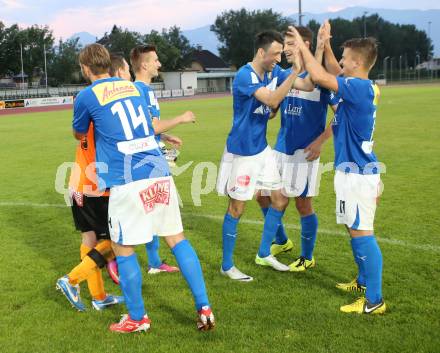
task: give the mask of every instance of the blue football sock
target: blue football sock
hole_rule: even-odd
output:
[[[305,257],[308,260],[312,260],[313,253],[315,245],[317,233],[318,225],[318,219],[315,213],[301,218],[301,256]]]
[[[364,273],[366,285],[366,297],[370,304],[376,304],[382,302],[382,267],[383,263],[381,251],[378,245],[375,237],[372,235],[370,236],[365,236],[353,238],[352,241],[355,245],[357,255],[362,263],[364,269]]]
[[[160,258],[158,250],[159,250],[159,238],[157,235],[153,235],[153,240],[145,245],[148,259],[148,263],[149,267],[154,268],[159,268],[162,264],[162,262]]]
[[[360,258],[357,253],[356,242],[353,242],[354,238],[351,239],[351,244],[352,248],[353,256],[357,265],[358,269],[357,283],[360,285],[365,286],[366,286],[366,283],[364,271],[365,271],[363,262]]]
[[[144,306],[142,295],[142,276],[136,254],[133,254],[129,256],[117,256],[116,259],[118,266],[120,281],[120,286],[125,300],[125,304],[128,310],[129,315],[132,320],[141,321],[146,313]]]
[[[271,207],[270,206],[266,215],[264,224],[262,237],[259,250],[257,255],[262,258],[266,257],[270,255],[270,248],[272,243],[274,239],[282,218],[284,211],[279,211]]]
[[[285,232],[284,225],[283,227],[282,221],[279,226],[275,237],[275,244],[282,245],[283,245],[287,242],[288,238]],[[262,211],[264,216],[265,217],[268,211],[268,208],[261,208]]]
[[[230,215],[226,212],[224,219],[222,231],[223,245],[223,251],[222,270],[226,271],[233,267],[233,254],[236,242],[237,234],[237,226],[240,218],[235,218]]]
[[[199,310],[204,306],[209,306],[209,303],[201,266],[197,255],[188,240],[185,239],[174,246],[172,250],[182,274],[191,290],[195,303],[196,309]]]

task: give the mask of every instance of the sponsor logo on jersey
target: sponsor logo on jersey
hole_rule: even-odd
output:
[[[292,89],[288,92],[287,97],[297,98],[309,101],[316,102],[320,102],[321,98],[321,90],[317,87],[315,87],[313,91],[310,92],[302,91],[296,89]]]
[[[152,212],[156,204],[162,204],[169,205],[170,197],[170,180],[161,180],[163,181],[158,181],[151,185],[146,189],[139,192],[140,197],[144,207],[146,213]]]
[[[109,82],[104,82],[96,85],[92,89],[100,104],[102,106],[120,99],[137,96],[141,96],[139,92],[133,83],[128,81],[113,81]]]
[[[117,145],[118,151],[126,155],[130,155],[134,154],[148,151],[158,149],[159,147],[156,140],[155,141],[155,136],[148,136],[148,137],[125,141],[118,142]]]
[[[287,115],[300,116],[302,112],[302,107],[300,106],[295,106],[292,104],[287,104],[289,105],[285,108],[284,113],[285,114]]]

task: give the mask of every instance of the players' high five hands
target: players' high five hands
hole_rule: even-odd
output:
[[[329,21],[330,20],[325,20],[323,25],[324,25],[323,35],[325,43],[329,42],[332,37],[331,32],[331,25]]]
[[[317,48],[324,49],[324,46],[329,42],[331,38],[331,34],[330,31],[331,29],[330,24],[328,20],[326,20],[320,27],[317,38]]]
[[[331,25],[328,19],[324,21],[324,25],[326,33],[328,37],[328,42],[332,36],[331,35]]]
[[[195,123],[196,121],[196,117],[193,112],[189,111],[184,112],[179,118],[181,123]]]
[[[321,25],[318,32],[317,38],[317,42],[316,49],[324,49],[325,42],[324,37],[324,30],[325,32],[324,24],[321,24]]]

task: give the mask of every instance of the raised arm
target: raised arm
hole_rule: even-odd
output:
[[[320,86],[337,92],[338,88],[338,84],[335,75],[329,74],[315,58],[305,44],[300,35],[294,27],[289,26],[289,34],[295,37],[300,51],[303,57],[304,62],[307,70],[313,82],[320,85]]]
[[[317,44],[315,52],[315,59],[316,59],[318,63],[322,64],[324,53],[324,48],[326,37],[325,29],[324,24],[322,24],[319,30],[317,38]],[[309,74],[305,79],[306,80],[308,85],[312,84],[314,88],[315,84],[312,80]]]
[[[317,38],[317,43],[315,51],[315,59],[316,59],[318,63],[322,64],[324,54],[324,50],[325,44],[327,40],[327,33],[325,27],[325,23],[320,26],[320,27]]]
[[[318,33],[316,50],[315,51],[315,59],[316,59],[318,63],[322,64],[324,53],[324,46],[325,38],[324,27],[324,23],[320,28]],[[300,83],[298,79],[295,84],[298,87],[295,87],[296,89],[306,91],[310,91],[314,89],[315,85],[315,84],[312,80],[310,75],[307,75]],[[299,52],[298,55],[302,55]]]
[[[342,71],[341,67],[333,52],[330,41],[331,37],[331,27],[330,23],[327,19],[323,25],[323,35],[325,39],[324,44],[324,49],[325,67],[328,72],[336,76],[340,75]]]
[[[315,84],[312,80],[309,74],[304,78],[299,78],[295,81],[294,86],[294,88],[298,90],[310,92],[314,90],[315,86]],[[294,50],[295,60],[293,67],[292,68],[296,70],[296,72],[300,73],[304,68],[300,67],[303,65],[301,63],[302,55],[298,48]]]

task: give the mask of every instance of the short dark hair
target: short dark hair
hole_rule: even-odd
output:
[[[118,53],[111,53],[110,56],[111,62],[111,66],[109,72],[110,76],[114,77],[115,76],[117,71],[120,69],[124,68],[124,60],[125,60],[122,54]]]
[[[281,33],[273,30],[267,30],[269,31],[264,31],[257,34],[255,38],[254,47],[255,54],[260,48],[261,48],[267,51],[267,50],[273,42],[277,42],[283,45],[284,41],[283,37]]]
[[[96,75],[108,73],[111,65],[110,56],[109,52],[103,45],[96,43],[85,46],[82,50],[79,55],[79,60],[80,64],[87,66],[95,76]]]
[[[366,38],[354,38],[346,41],[342,44],[341,48],[345,49],[346,48],[350,48],[354,52],[362,57],[364,64],[365,68],[369,70],[373,67],[376,61],[378,53],[378,43],[376,39],[372,37],[368,37]]]
[[[143,58],[143,54],[145,54],[151,52],[157,52],[156,46],[151,44],[148,44],[144,45],[139,45],[133,48],[130,52],[130,62],[132,66],[134,72],[138,72],[140,69]]]

